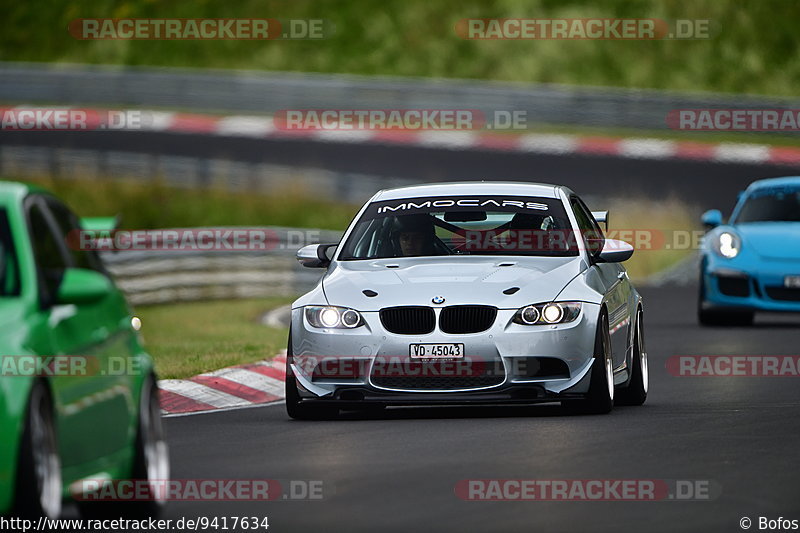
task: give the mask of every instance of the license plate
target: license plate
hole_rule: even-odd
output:
[[[458,343],[452,344],[409,344],[409,354],[412,359],[423,358],[427,359],[444,358],[464,358],[464,344]]]
[[[793,276],[786,276],[784,279],[784,286],[787,288],[800,288],[800,275],[795,275]]]

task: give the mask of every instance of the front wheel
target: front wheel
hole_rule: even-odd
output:
[[[706,303],[706,293],[704,276],[702,270],[699,283],[698,304],[697,311],[698,321],[701,326],[749,326],[753,324],[755,312],[746,309],[733,311],[707,308]]]
[[[596,333],[593,364],[591,370],[589,390],[585,399],[581,400],[565,402],[564,406],[580,413],[591,414],[606,414],[613,410],[615,390],[613,379],[613,366],[608,318],[606,312],[602,311],[598,321],[598,328]]]
[[[285,376],[285,398],[287,415],[292,419],[303,420],[329,420],[338,417],[339,412],[338,408],[332,406],[318,405],[310,405],[301,401],[297,387],[296,380],[291,370],[291,365],[293,352],[292,350],[291,331],[290,329],[287,351],[287,356]]]
[[[156,378],[150,377],[145,383],[142,393],[139,427],[136,443],[135,456],[132,477],[148,484],[150,499],[140,502],[139,508],[134,510],[140,515],[149,516],[157,516],[162,512],[166,504],[166,499],[162,485],[169,479],[170,471],[168,450],[162,422],[160,403]]]
[[[61,514],[62,494],[62,483],[60,458],[58,452],[56,427],[51,396],[46,386],[42,382],[36,381],[33,386],[30,395],[27,414],[21,442],[14,514],[26,517],[41,517],[56,518]]]
[[[645,347],[643,331],[643,314],[641,309],[639,309],[636,316],[632,360],[632,370],[629,384],[626,388],[619,391],[616,400],[619,404],[636,406],[641,405],[646,401],[649,384],[649,376],[647,355]]]
[[[714,310],[698,308],[698,320],[701,326],[742,327],[751,326],[754,321],[754,317],[755,313],[751,311],[734,311]]]

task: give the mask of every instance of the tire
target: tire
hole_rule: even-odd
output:
[[[595,339],[594,360],[591,370],[589,390],[585,399],[573,401],[564,402],[565,407],[582,414],[607,414],[613,409],[614,398],[613,368],[608,317],[604,309],[600,315]]]
[[[21,444],[16,482],[16,499],[13,514],[25,517],[43,517],[56,518],[61,514],[62,490],[61,464],[58,452],[58,443],[52,397],[44,383],[40,381],[35,381],[31,390]]]
[[[701,326],[738,327],[743,327],[752,326],[754,321],[754,312],[750,311],[730,311],[698,309],[698,320]]]
[[[743,310],[732,311],[728,310],[710,309],[705,308],[705,285],[703,273],[701,269],[698,299],[698,306],[697,311],[698,321],[701,326],[752,326],[755,314],[753,311]]]
[[[754,312],[750,311],[712,311],[706,310],[701,313],[700,323],[705,326],[738,327],[745,327],[752,326],[754,321]]]
[[[721,317],[718,312],[706,309],[705,308],[705,290],[704,269],[701,268],[699,279],[698,299],[697,312],[698,321],[701,326],[709,326],[718,325],[722,322]]]
[[[339,413],[339,409],[333,406],[321,405],[310,405],[301,401],[297,387],[296,380],[291,370],[292,350],[291,330],[290,328],[287,352],[287,357],[285,379],[285,397],[287,414],[290,418],[298,420],[331,420],[337,418]]]
[[[643,323],[643,313],[641,308],[637,310],[632,359],[632,368],[631,377],[628,386],[618,392],[615,399],[615,403],[622,405],[637,406],[645,403],[647,396],[649,384],[649,373],[646,348],[644,340]]]
[[[157,384],[155,379],[152,375],[145,383],[142,393],[143,400],[140,409],[140,416],[139,429],[136,441],[136,453],[133,468],[132,478],[162,485],[169,479],[170,473],[168,449],[164,432]],[[152,500],[135,503],[132,511],[141,516],[159,516],[163,511],[167,502],[163,495],[163,490],[153,492],[151,488]]]
[[[142,489],[149,499],[143,499],[135,501],[90,501],[78,502],[81,515],[87,518],[100,517],[107,517],[111,518],[119,516],[134,518],[159,517],[166,505],[166,501],[163,490],[170,474],[168,452],[161,416],[157,384],[155,378],[151,375],[145,381],[142,387],[138,420],[138,425],[130,478],[136,482],[150,485],[149,489]],[[154,491],[153,486],[159,486]]]

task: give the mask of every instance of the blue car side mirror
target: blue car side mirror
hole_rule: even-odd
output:
[[[714,209],[705,212],[701,217],[701,221],[703,225],[709,228],[713,228],[722,224],[723,220],[721,211]]]

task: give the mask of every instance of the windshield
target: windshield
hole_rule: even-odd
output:
[[[754,191],[748,195],[735,220],[736,224],[758,222],[800,222],[800,186],[760,189]]]
[[[0,297],[17,296],[20,294],[20,281],[16,255],[10,229],[7,215],[5,209],[0,209]]]
[[[459,196],[414,198],[375,202],[368,206],[344,245],[338,260],[357,260],[406,257],[457,255],[488,255],[577,256],[579,250],[562,202],[558,199],[535,197],[489,196]]]

